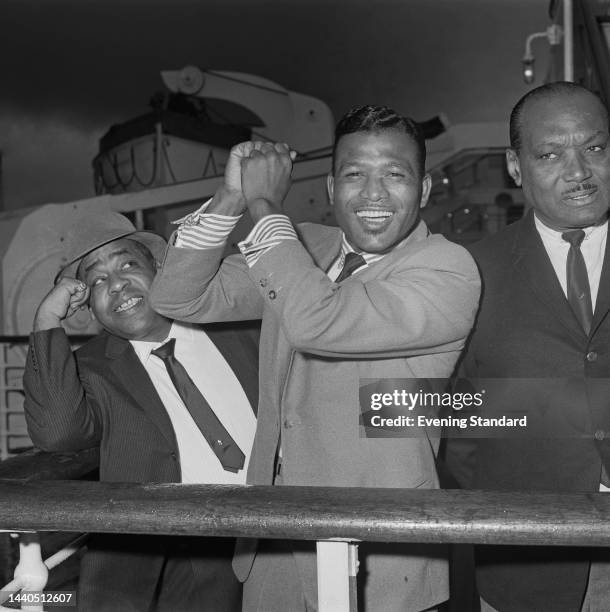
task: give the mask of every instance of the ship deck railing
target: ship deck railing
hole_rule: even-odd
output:
[[[251,486],[113,483],[73,479],[95,470],[99,458],[96,448],[74,453],[43,453],[32,451],[0,463],[0,530],[25,534],[22,554],[35,539],[31,533],[48,531],[257,538],[317,541],[319,611],[336,612],[356,610],[355,579],[357,568],[357,544],[364,541],[418,543],[571,546],[610,547],[610,495],[599,493],[526,492],[282,486]]]

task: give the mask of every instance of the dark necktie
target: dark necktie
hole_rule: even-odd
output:
[[[239,447],[217,417],[204,397],[192,380],[181,363],[174,356],[175,337],[151,352],[162,360],[177,391],[195,422],[225,470],[235,472],[244,467],[245,456]]]
[[[335,281],[336,283],[340,283],[347,278],[356,270],[366,264],[366,262],[362,256],[356,253],[352,252],[348,252],[345,256],[344,266],[339,275]]]
[[[587,270],[580,246],[585,236],[585,232],[582,229],[564,232],[561,237],[570,244],[566,265],[567,287],[567,295],[568,301],[573,311],[587,335],[589,334],[593,317],[593,313],[591,295]]]

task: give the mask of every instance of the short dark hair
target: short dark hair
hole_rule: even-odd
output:
[[[522,143],[522,134],[523,114],[524,108],[529,102],[533,102],[539,99],[567,94],[588,93],[596,97],[599,101],[605,113],[607,123],[610,124],[608,113],[606,106],[599,96],[594,92],[583,86],[572,82],[562,81],[558,81],[545,84],[534,89],[525,94],[516,104],[511,112],[509,129],[510,137],[510,147],[519,153]]]
[[[140,253],[151,266],[154,271],[156,271],[157,267],[155,258],[150,249],[140,241],[127,237],[116,239],[119,240],[123,239],[129,242],[134,249]],[[80,259],[76,273],[76,278],[79,280],[84,281],[82,268],[86,255]]]
[[[336,126],[334,143],[332,153],[332,171],[335,172],[335,159],[338,142],[345,135],[358,132],[375,132],[384,130],[395,129],[403,132],[413,139],[417,148],[417,156],[418,170],[422,178],[425,173],[426,149],[424,136],[422,131],[413,119],[399,114],[388,106],[379,106],[366,105],[353,108],[342,117]]]

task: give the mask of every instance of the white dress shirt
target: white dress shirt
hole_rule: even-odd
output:
[[[608,223],[598,226],[584,228],[585,236],[580,248],[586,265],[591,293],[592,308],[595,309],[604,258],[607,237]],[[543,243],[564,293],[567,298],[567,287],[566,264],[570,244],[562,238],[561,233],[550,228],[543,223],[534,215],[535,225]]]
[[[173,425],[179,451],[182,483],[195,484],[245,484],[247,471],[256,425],[255,416],[243,388],[227,362],[204,331],[191,325],[173,322],[168,338],[161,342],[130,341],[137,355],[148,373]],[[204,396],[218,418],[245,455],[244,467],[236,473],[224,469],[197,426],[183,402],[169,376],[162,359],[150,353],[171,338],[176,338],[175,356],[184,367],[195,384]]]

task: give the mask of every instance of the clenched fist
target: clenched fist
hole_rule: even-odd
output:
[[[255,222],[265,215],[280,212],[282,203],[288,192],[291,184],[292,161],[295,155],[286,144],[278,143],[265,143],[255,142],[248,157],[243,158],[241,164],[241,177],[242,191],[247,205]]]
[[[76,279],[67,277],[63,277],[53,288],[42,301],[36,313],[34,323],[34,330],[39,331],[59,327],[61,321],[71,316],[79,309],[84,307],[89,297],[90,290],[84,283]]]

